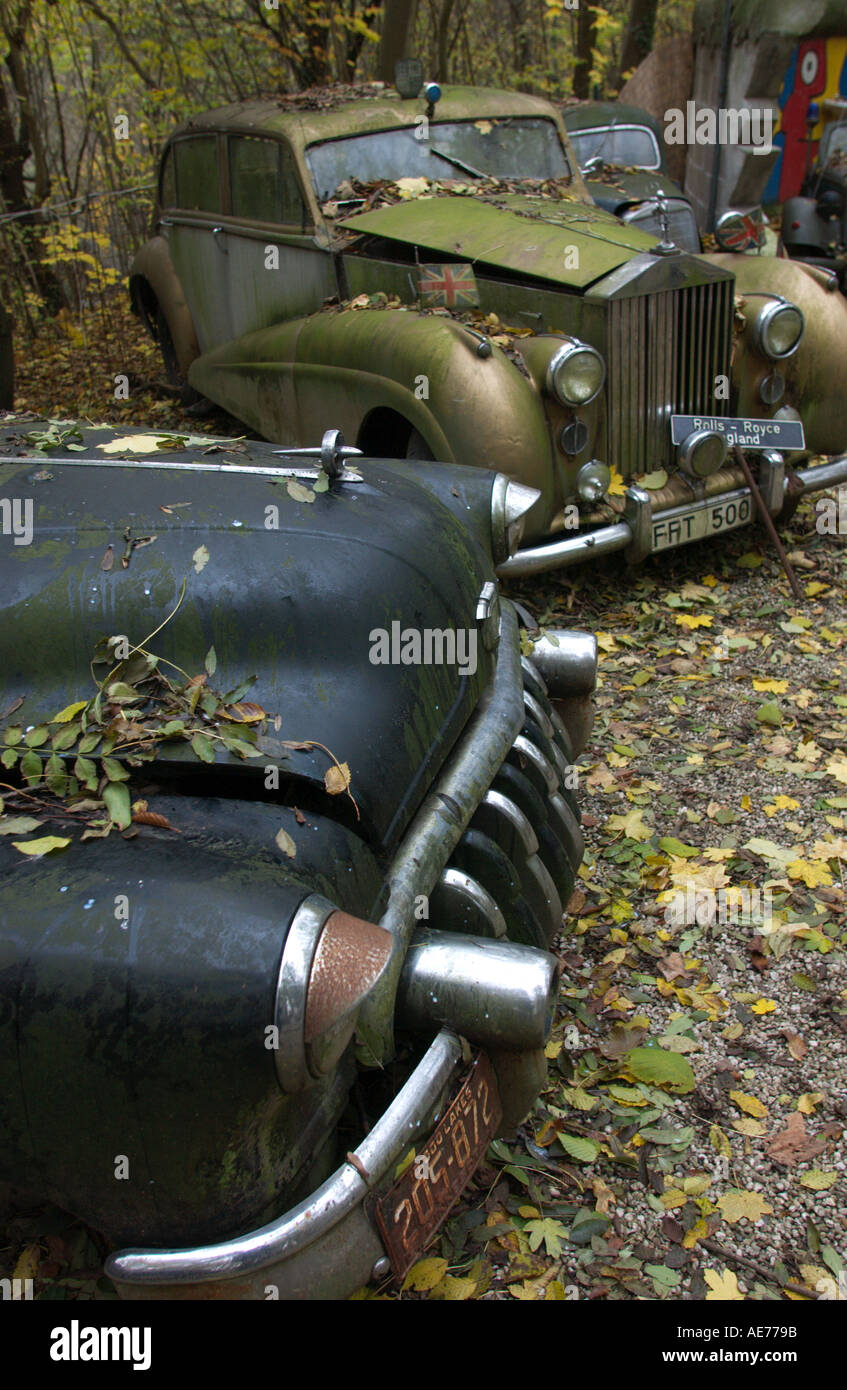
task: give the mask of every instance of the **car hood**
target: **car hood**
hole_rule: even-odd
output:
[[[244,760],[220,750],[213,765],[199,762],[186,742],[168,743],[147,768],[204,795],[258,796],[344,819],[377,849],[394,846],[470,716],[491,669],[491,655],[476,641],[477,671],[462,675],[458,665],[397,665],[397,643],[388,649],[390,664],[373,664],[374,630],[466,628],[476,634],[476,603],[492,565],[470,528],[400,467],[362,461],[362,481],[337,483],[308,502],[290,497],[286,481],[250,468],[308,462],[274,457],[271,445],[250,443],[232,468],[199,463],[200,449],[176,454],[194,468],[156,461],[108,462],[95,444],[66,461],[0,456],[0,493],[34,509],[30,543],[16,544],[12,534],[0,535],[0,711],[23,699],[10,721],[27,727],[47,719],[70,703],[95,695],[89,664],[100,637],[122,633],[137,645],[165,623],[147,647],[191,676],[203,672],[205,655],[213,645],[218,659],[214,685],[225,692],[255,674],[258,678],[247,698],[282,720],[259,740],[263,757]],[[325,795],[322,779],[331,762],[323,750],[286,750],[281,741],[315,740],[349,765],[361,822],[347,797]],[[267,765],[279,765],[279,791],[267,798]],[[133,550],[126,570],[121,562],[131,540],[156,539]],[[86,444],[110,435],[86,432]],[[185,581],[185,597],[171,620]]]
[[[490,194],[450,195],[408,200],[345,218],[340,224],[344,228],[499,269],[582,289],[657,244],[653,236],[622,225],[604,210],[574,197],[559,199],[500,192]]]
[[[668,197],[678,198],[684,196],[678,184],[666,174],[644,170],[627,171],[609,168],[607,179],[587,179],[586,186],[593,199],[603,208],[613,213],[620,208],[652,198],[662,191]]]

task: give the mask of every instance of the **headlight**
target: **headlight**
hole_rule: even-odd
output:
[[[594,348],[577,340],[572,340],[558,348],[551,359],[547,369],[547,389],[562,403],[570,407],[586,405],[598,395],[605,381],[606,369],[604,360]]]
[[[581,467],[577,475],[576,485],[577,493],[582,500],[588,503],[594,503],[604,496],[611,482],[611,473],[608,465],[597,460],[592,460]]]
[[[798,347],[803,335],[805,324],[803,313],[796,305],[785,301],[773,300],[766,304],[757,317],[754,327],[754,335],[755,345],[762,354],[772,359],[780,359],[790,356]]]
[[[539,490],[514,481],[499,472],[495,476],[491,497],[492,548],[495,561],[498,565],[515,554],[522,538],[527,515],[540,496]]]

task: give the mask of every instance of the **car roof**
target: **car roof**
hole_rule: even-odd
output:
[[[373,83],[366,86],[322,88],[296,95],[237,103],[201,113],[181,125],[171,136],[171,140],[192,132],[230,130],[251,133],[282,134],[301,148],[319,141],[375,131],[413,126],[416,120],[426,114],[427,104],[422,94],[412,99],[404,99],[383,84]],[[434,121],[524,116],[556,120],[559,114],[556,108],[543,99],[516,92],[461,86],[445,87],[435,110]]]
[[[587,101],[565,105],[560,108],[568,132],[614,125],[639,125],[648,127],[657,137],[661,143],[662,130],[659,122],[645,109],[615,101]]]

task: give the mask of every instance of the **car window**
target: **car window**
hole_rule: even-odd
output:
[[[219,172],[216,134],[180,139],[173,147],[175,163],[177,206],[189,210],[215,212],[220,211]]]
[[[271,223],[304,226],[306,209],[301,195],[293,154],[286,144],[277,140],[248,136],[230,136],[229,143],[231,209],[234,216]]]
[[[838,161],[840,164],[847,153],[847,123],[839,123],[828,131],[825,146],[824,160],[828,161],[840,157]]]
[[[569,132],[580,166],[584,167],[589,160],[598,156],[606,163],[614,166],[653,169],[661,169],[661,155],[653,132],[648,127],[628,126],[614,126]]]
[[[544,118],[493,118],[459,122],[430,122],[428,141],[417,137],[418,127],[370,133],[312,145],[307,152],[307,160],[319,200],[327,200],[343,181],[353,179],[365,184],[380,180],[423,176],[435,180],[473,177],[474,171],[503,179],[570,178],[569,162],[554,123]]]
[[[160,179],[159,199],[161,207],[172,207],[176,205],[176,181],[173,149],[169,149],[166,153],[162,163]]]

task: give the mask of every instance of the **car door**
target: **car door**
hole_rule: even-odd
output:
[[[159,225],[169,244],[170,254],[193,319],[201,352],[206,352],[233,337],[228,298],[221,290],[226,253],[221,223],[222,187],[220,164],[220,137],[213,131],[179,138],[170,147],[164,164],[161,188],[163,214]]]
[[[331,253],[315,244],[315,236],[290,145],[282,138],[230,132],[227,137],[227,163],[229,187],[229,215],[224,221],[226,256],[225,268],[231,325],[235,336],[318,311],[326,297],[338,293]]]

